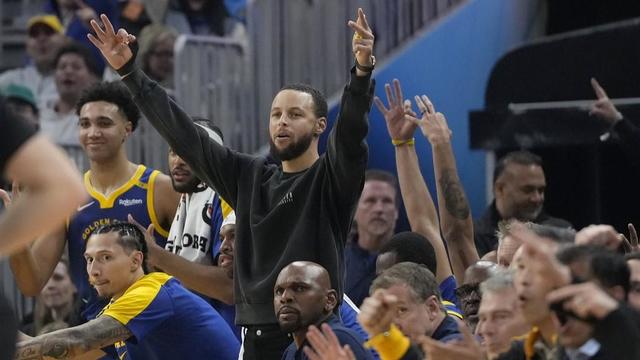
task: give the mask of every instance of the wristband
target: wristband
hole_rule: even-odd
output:
[[[392,144],[397,147],[398,146],[406,145],[409,146],[413,146],[415,143],[415,138],[410,138],[412,139],[401,140],[403,139],[392,139]]]
[[[355,60],[355,67],[360,70],[364,72],[370,73],[374,70],[376,62],[376,60],[375,56],[371,55],[370,57],[371,61],[371,66],[367,66],[360,64],[357,60],[357,58],[353,59]]]
[[[126,63],[120,68],[116,70],[117,73],[122,77],[123,77],[133,72],[136,68],[136,64],[135,64],[138,51],[139,50],[138,41],[133,41],[127,46],[129,46],[131,51],[132,51],[132,56],[127,63]]]

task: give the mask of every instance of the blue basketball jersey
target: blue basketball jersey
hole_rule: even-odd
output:
[[[88,281],[88,277],[84,255],[86,241],[95,229],[102,225],[114,222],[126,222],[129,214],[138,222],[146,228],[149,224],[154,223],[156,240],[160,246],[164,247],[168,233],[159,223],[153,206],[154,200],[154,189],[155,179],[159,171],[147,168],[143,165],[139,165],[133,176],[124,184],[107,197],[95,190],[90,183],[90,170],[84,174],[84,181],[85,187],[90,197],[89,202],[79,207],[78,211],[70,221],[67,230],[70,270],[72,279],[83,302],[83,309],[85,318],[90,319],[101,309],[103,304],[97,305],[98,301],[97,294]]]

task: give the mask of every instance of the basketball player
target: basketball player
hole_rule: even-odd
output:
[[[83,95],[77,105],[80,144],[90,161],[90,170],[84,174],[85,189],[88,194],[86,202],[78,208],[76,213],[67,226],[52,234],[39,239],[28,249],[11,257],[11,266],[21,291],[28,296],[34,296],[40,292],[60,258],[66,243],[68,247],[70,268],[73,281],[84,304],[82,317],[86,320],[93,318],[104,305],[98,299],[96,292],[90,287],[86,271],[86,264],[83,254],[86,240],[95,229],[102,225],[120,221],[126,222],[129,213],[145,226],[153,223],[157,236],[156,241],[163,247],[178,202],[178,194],[173,191],[169,177],[145,166],[131,163],[127,158],[124,144],[136,127],[140,114],[126,88],[118,82],[96,84]]]

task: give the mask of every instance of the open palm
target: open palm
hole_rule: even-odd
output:
[[[111,23],[106,15],[102,14],[100,17],[104,26],[104,30],[94,19],[90,23],[96,35],[90,34],[87,35],[88,39],[98,48],[111,67],[117,70],[124,66],[134,56],[128,43],[135,41],[135,36],[128,34],[126,30],[121,28],[116,33]]]
[[[385,89],[389,105],[388,109],[379,97],[374,97],[374,102],[384,117],[387,127],[388,132],[392,139],[404,141],[412,138],[416,128],[416,122],[409,119],[414,115],[410,107],[410,101],[405,105],[399,80],[393,79],[394,91],[392,94],[391,84],[385,84]]]

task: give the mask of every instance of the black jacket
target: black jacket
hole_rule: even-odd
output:
[[[309,169],[296,173],[284,173],[281,167],[267,163],[265,158],[239,153],[215,143],[203,130],[194,126],[189,116],[166,94],[164,90],[138,69],[122,80],[134,95],[135,102],[152,124],[167,141],[173,150],[189,164],[200,179],[211,187],[235,209],[237,219],[235,248],[234,279],[237,325],[277,324],[273,308],[273,287],[280,270],[291,262],[301,260],[317,262],[328,270],[332,284],[342,298],[344,270],[344,249],[353,211],[363,185],[369,150],[365,141],[368,129],[367,115],[371,106],[374,85],[369,76],[357,77],[353,68],[351,72],[351,81],[344,89],[339,116],[329,138],[326,152]]]
[[[497,210],[494,200],[485,211],[481,217],[474,220],[474,239],[477,251],[480,257],[491,251],[496,250],[498,241],[495,234],[498,227],[498,222],[502,220]],[[567,228],[572,226],[568,221],[558,218],[551,217],[543,211],[533,222],[537,224]]]

